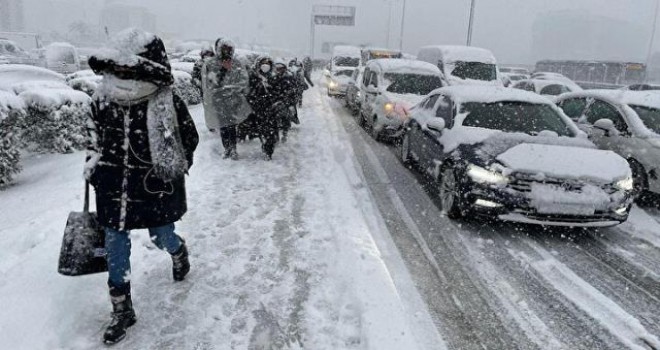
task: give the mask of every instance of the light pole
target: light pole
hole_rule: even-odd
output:
[[[471,46],[472,42],[472,37],[474,22],[474,13],[476,0],[471,0],[471,3],[469,17],[468,31],[467,36],[467,46]]]
[[[401,19],[400,36],[399,49],[402,53],[403,51],[403,39],[405,22],[406,8],[406,0],[403,0],[403,6]]]
[[[658,13],[660,9],[660,0],[657,0],[656,3],[653,23],[652,27],[652,31],[650,39],[649,44],[647,55],[646,66],[646,76],[645,80],[648,80],[648,73],[650,66],[653,54],[653,46],[655,38],[655,36],[657,28],[658,17]]]
[[[389,13],[387,22],[386,35],[386,48],[389,48],[390,43],[391,31],[392,10],[392,3],[391,1],[387,1],[389,8]]]

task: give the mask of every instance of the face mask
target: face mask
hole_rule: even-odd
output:
[[[271,66],[267,64],[263,64],[260,66],[260,70],[264,73],[266,73],[270,72],[271,68]]]

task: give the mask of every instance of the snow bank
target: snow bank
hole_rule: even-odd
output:
[[[590,180],[605,184],[611,183],[631,176],[630,168],[626,160],[611,151],[563,146],[523,143],[512,148],[497,156],[497,160],[512,171],[533,174],[540,174],[553,178],[566,178]]]

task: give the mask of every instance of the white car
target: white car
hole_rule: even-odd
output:
[[[360,86],[360,124],[366,126],[371,132],[372,136],[377,139],[382,136],[397,138],[400,134],[403,123],[407,118],[410,108],[419,102],[430,92],[443,86],[440,70],[435,65],[425,62],[402,59],[377,59],[369,62],[365,68]]]
[[[515,89],[523,90],[537,93],[538,94],[546,96],[557,96],[566,93],[582,91],[584,90],[575,84],[569,84],[564,81],[558,80],[529,79],[528,79],[516,82],[511,87]]]
[[[72,45],[68,43],[52,43],[46,47],[44,52],[45,56],[46,68],[47,68],[62,74],[70,74],[75,72],[81,70],[81,62],[76,48]]]
[[[345,96],[346,92],[352,76],[354,72],[357,68],[347,67],[342,67],[335,70],[331,71],[327,79],[327,92],[328,96],[333,97],[341,97]]]
[[[635,194],[639,195],[648,192],[660,194],[660,94],[652,92],[645,92],[614,90],[586,90],[581,92],[562,95],[557,101],[558,106],[563,109],[564,113],[577,122],[579,127],[588,134],[591,140],[600,148],[614,151],[629,161],[633,173]]]
[[[448,46],[426,46],[421,48],[418,54],[418,60],[430,63],[437,66],[440,70],[444,80],[451,86],[456,85],[475,85],[502,86],[502,82],[499,77],[496,59],[494,55],[489,50],[475,47],[459,46]]]
[[[415,169],[426,172],[429,177],[436,180],[442,209],[449,218],[484,216],[509,221],[552,226],[587,227],[603,227],[617,225],[627,220],[631,206],[633,182],[630,169],[625,159],[610,151],[597,149],[568,117],[547,99],[534,93],[500,87],[452,86],[435,90],[413,109],[399,147],[401,159],[404,164],[417,163]]]
[[[519,81],[529,79],[529,75],[520,74],[514,73],[504,73],[500,72],[500,78],[502,82],[505,87],[509,87]]]

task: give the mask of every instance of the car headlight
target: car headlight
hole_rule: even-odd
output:
[[[332,88],[336,88],[338,86],[337,82],[333,81],[330,81],[329,83],[329,87]]]
[[[393,103],[387,102],[389,103],[385,103],[384,108],[384,110],[386,114],[390,114],[394,111],[395,105]]]
[[[474,181],[478,183],[486,183],[490,184],[503,185],[509,183],[509,178],[500,173],[493,171],[471,164],[469,164],[467,172],[468,176]]]
[[[357,91],[356,94],[357,99],[360,99],[361,97],[361,92],[359,91]]]
[[[627,178],[617,181],[614,185],[616,189],[627,191],[631,191],[633,190],[634,182],[632,177],[627,177]]]

